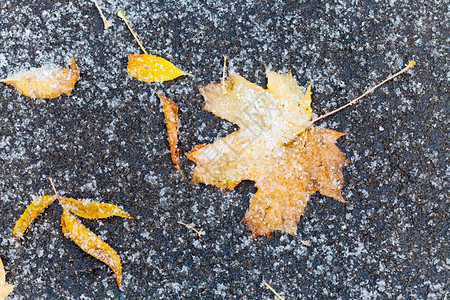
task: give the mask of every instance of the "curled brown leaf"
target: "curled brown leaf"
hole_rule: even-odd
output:
[[[180,164],[180,157],[179,150],[177,146],[178,138],[177,136],[179,127],[178,108],[174,102],[174,101],[162,95],[157,93],[158,97],[160,98],[163,109],[164,114],[168,133],[168,140],[170,147],[171,156],[172,160],[175,165],[176,169],[184,176],[183,172],[179,166]]]

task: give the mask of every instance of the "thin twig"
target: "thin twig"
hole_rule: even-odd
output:
[[[119,11],[117,14],[126,24],[133,36],[142,50],[145,54],[148,54],[146,50],[140,41],[135,33],[132,28],[123,11]]]
[[[107,29],[112,26],[107,20],[102,11],[99,5],[96,0],[93,0],[94,3],[99,12],[100,15],[103,21],[105,29]]]
[[[199,231],[192,226],[188,224],[186,224],[182,222],[178,221],[177,223],[178,223],[185,226],[186,227],[194,231],[198,234],[199,237],[202,237],[205,233],[201,231]]]
[[[262,282],[270,291],[276,295],[278,299],[282,300],[286,299],[280,295],[277,291],[268,284],[266,280],[262,280],[264,281]]]
[[[54,194],[55,198],[59,199],[59,195],[56,189],[52,178],[50,177],[49,176],[49,180],[51,184],[53,190],[55,194],[55,196]]]
[[[365,92],[365,93],[358,97],[341,107],[328,113],[317,118],[310,122],[310,126],[314,123],[333,114],[342,110],[354,104],[361,99],[371,93],[376,89],[378,88],[387,82],[407,71],[415,65],[415,61],[410,61],[410,62],[405,68],[400,71],[389,77],[383,81]]]

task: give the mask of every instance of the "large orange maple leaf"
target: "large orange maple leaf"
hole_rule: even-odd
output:
[[[249,227],[254,237],[261,235],[269,236],[276,229],[295,235],[300,218],[306,207],[309,197],[317,191],[326,196],[345,202],[340,192],[344,181],[342,171],[346,159],[334,142],[344,134],[331,130],[311,126],[311,95],[310,86],[305,94],[293,78],[291,73],[283,74],[267,71],[268,84],[267,90],[234,73],[224,83],[210,84],[199,89],[206,102],[204,109],[239,126],[238,130],[208,145],[198,145],[187,154],[188,158],[196,163],[193,175],[193,182],[209,184],[225,189],[231,190],[243,180],[254,180],[258,189],[250,202],[250,206],[242,220]]]

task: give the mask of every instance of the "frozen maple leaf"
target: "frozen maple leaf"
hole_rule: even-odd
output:
[[[80,74],[80,70],[75,62],[74,58],[71,58],[71,64],[70,69],[65,68],[57,69],[53,69],[45,67],[38,68],[34,68],[24,72],[18,73],[0,81],[1,82],[12,85],[19,91],[26,96],[34,98],[46,99],[51,98],[55,98],[63,94],[70,95]]]
[[[335,131],[311,126],[311,97],[310,88],[304,93],[290,73],[281,74],[267,70],[268,88],[264,89],[236,74],[231,75],[228,80],[222,83],[207,85],[199,89],[206,102],[204,109],[239,126],[237,131],[208,145],[198,145],[188,154],[188,158],[196,163],[193,175],[193,182],[214,185],[222,189],[232,189],[243,180],[254,180],[258,189],[251,200],[250,205],[242,221],[247,224],[254,237],[261,235],[269,236],[276,229],[295,235],[300,218],[304,211],[310,196],[318,191],[324,195],[344,202],[341,192],[344,179],[342,171],[346,158],[335,145],[335,141],[344,134]]]
[[[5,271],[2,261],[0,257],[0,300],[6,299],[7,296],[12,292],[14,287],[10,284],[6,284],[6,280]]]

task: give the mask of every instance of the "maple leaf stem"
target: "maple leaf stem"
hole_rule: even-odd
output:
[[[99,5],[96,0],[93,0],[94,3],[102,19],[104,24],[104,28],[107,29],[112,26],[107,20],[102,11]]]
[[[202,237],[205,233],[200,231],[196,229],[192,226],[188,224],[186,224],[182,222],[178,221],[177,223],[182,225],[196,232],[199,237]]]
[[[264,281],[262,282],[270,291],[276,295],[278,299],[282,300],[286,299],[280,295],[275,289],[268,284],[266,280],[262,280]]]
[[[135,39],[142,50],[145,54],[149,54],[148,53],[140,41],[135,33],[132,28],[123,11],[119,11],[117,14],[125,23]]]
[[[59,200],[60,198],[60,197],[56,189],[52,178],[50,177],[49,176],[49,180],[51,184],[53,190],[55,194],[54,195],[55,198]]]
[[[226,80],[226,69],[227,61],[227,57],[228,56],[224,55],[224,59],[222,76],[222,87],[223,93],[224,95],[228,93],[226,87],[225,78]]]
[[[375,86],[368,90],[363,94],[341,107],[328,113],[317,118],[310,122],[310,126],[314,123],[329,116],[338,112],[354,104],[358,101],[389,81],[405,72],[411,68],[415,65],[415,61],[410,61],[410,63],[404,68],[398,72],[393,75],[392,75],[386,79]]]

